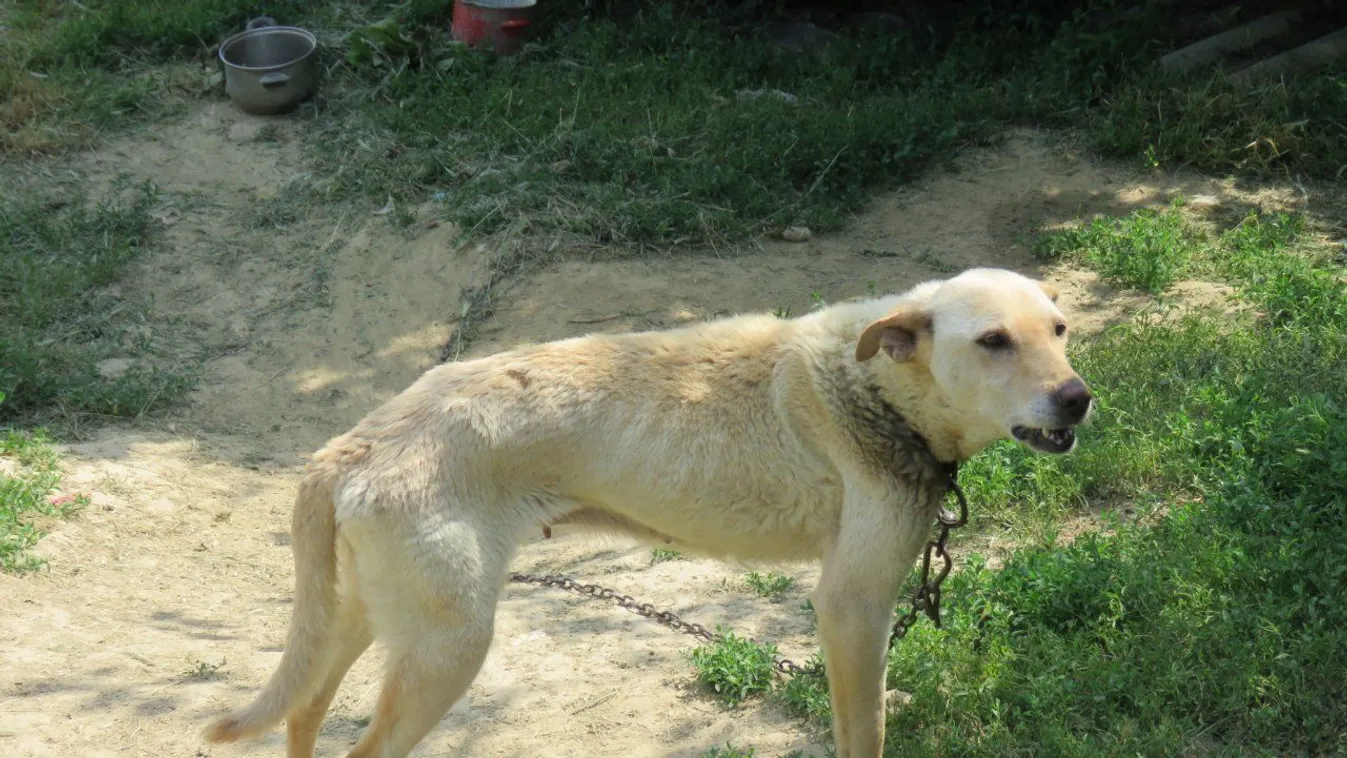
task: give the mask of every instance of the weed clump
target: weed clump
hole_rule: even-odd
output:
[[[774,674],[773,662],[777,652],[775,645],[759,643],[734,635],[730,630],[718,629],[721,637],[718,641],[694,649],[691,653],[692,662],[697,671],[697,679],[711,689],[721,701],[730,706],[736,706],[749,697],[771,691]]]

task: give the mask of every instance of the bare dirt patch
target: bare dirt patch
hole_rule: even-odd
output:
[[[217,104],[147,137],[102,147],[59,169],[63,176],[100,186],[123,174],[160,185],[169,243],[122,284],[117,296],[152,304],[159,320],[145,326],[184,362],[201,365],[200,386],[187,405],[169,417],[129,428],[89,428],[87,441],[67,446],[67,489],[91,493],[92,507],[40,543],[51,569],[33,577],[0,576],[0,714],[0,750],[18,756],[278,755],[280,734],[258,744],[207,748],[196,736],[206,716],[248,699],[278,660],[290,603],[289,506],[302,457],[433,365],[459,314],[459,291],[484,280],[492,245],[466,240],[426,209],[412,227],[400,228],[373,210],[286,205],[296,184],[313,181],[302,156],[303,126],[249,120]],[[1027,132],[891,197],[881,199],[845,233],[798,243],[765,240],[756,250],[663,259],[563,262],[506,285],[467,355],[588,332],[658,327],[751,309],[805,312],[816,303],[894,290],[975,264],[1037,271],[1063,284],[1065,306],[1087,333],[1126,317],[1148,299],[1119,295],[1078,271],[1037,269],[1023,244],[1031,230],[1088,214],[1164,204],[1173,193],[1212,195],[1227,207],[1299,203],[1294,191],[1244,192],[1227,183],[1184,177],[1147,178],[1076,155]],[[727,741],[756,746],[760,755],[823,754],[823,741],[770,702],[728,711],[696,689],[685,653],[693,641],[608,605],[546,589],[511,585],[501,606],[497,639],[477,683],[424,744],[419,755],[696,756]],[[808,618],[799,608],[816,575],[814,567],[791,567],[801,584],[776,601],[756,597],[742,585],[743,569],[698,559],[651,563],[649,549],[620,542],[541,538],[523,547],[516,569],[567,573],[620,590],[702,622],[780,643],[785,653],[805,658],[814,649]],[[320,747],[336,755],[353,742],[374,704],[378,654],[359,662],[340,693]],[[1180,289],[1198,299],[1220,297],[1210,286],[1193,282]]]

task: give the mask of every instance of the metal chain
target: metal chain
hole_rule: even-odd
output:
[[[893,625],[889,641],[890,646],[905,637],[922,612],[928,616],[938,629],[942,626],[940,610],[942,596],[941,585],[952,569],[952,559],[946,546],[950,531],[968,522],[968,505],[957,480],[957,464],[949,464],[948,469],[948,489],[955,494],[959,509],[956,514],[942,505],[937,515],[940,535],[927,543],[923,558],[920,584],[914,592],[910,609],[897,619]],[[509,579],[514,582],[554,587],[581,595],[609,601],[636,614],[653,620],[673,630],[714,643],[724,638],[701,624],[685,621],[671,611],[660,611],[649,603],[641,603],[632,597],[598,585],[581,583],[561,575],[539,575],[513,572]],[[791,676],[822,674],[821,665],[817,663],[805,668],[780,655],[774,657],[773,667],[780,673]],[[942,561],[939,572],[932,580],[931,569],[933,557]]]
[[[649,603],[640,603],[630,596],[597,585],[580,583],[562,575],[538,575],[522,573],[515,573],[510,576],[511,581],[553,587],[602,600],[608,600],[636,614],[656,621],[673,630],[693,636],[712,643],[721,641],[723,637],[698,623],[684,621],[676,613],[659,610]],[[814,667],[805,668],[781,656],[776,656],[773,665],[778,672],[792,676],[815,673]]]
[[[955,495],[959,509],[957,513],[952,512],[942,505],[937,514],[937,522],[940,528],[938,537],[928,542],[924,552],[921,574],[921,582],[913,594],[911,608],[895,621],[889,640],[890,646],[905,637],[919,615],[924,612],[938,629],[942,626],[940,611],[942,596],[942,585],[952,568],[952,558],[947,549],[947,543],[950,531],[963,526],[968,522],[968,505],[963,492],[957,481],[958,463],[947,465],[948,489]],[[939,572],[933,580],[930,573],[933,556],[943,562]]]

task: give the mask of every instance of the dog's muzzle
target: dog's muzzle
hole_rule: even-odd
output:
[[[1093,400],[1093,396],[1086,384],[1077,376],[1060,385],[1051,395],[1059,421],[1060,426],[1039,428],[1018,425],[1011,428],[1011,433],[1016,440],[1039,451],[1054,454],[1066,453],[1072,450],[1076,442],[1076,435],[1072,427],[1080,423],[1088,416]]]

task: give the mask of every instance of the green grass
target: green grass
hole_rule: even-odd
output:
[[[1126,288],[1139,289],[1154,294],[1162,292],[1174,283],[1201,244],[1201,240],[1185,232],[1186,221],[1181,200],[1176,200],[1167,211],[1143,209],[1123,219],[1098,219],[1085,226],[1042,236],[1034,248],[1040,258],[1051,260],[1070,258],[1081,261],[1099,272],[1104,281]]]
[[[1110,91],[1099,105],[1068,123],[1083,129],[1092,148],[1104,155],[1164,168],[1190,167],[1214,173],[1230,172],[1242,176],[1277,175],[1288,169],[1327,179],[1340,177],[1347,163],[1341,127],[1347,117],[1347,77],[1340,67],[1336,72],[1250,87],[1238,85],[1220,76],[1169,78],[1141,72]]]
[[[155,223],[149,213],[157,199],[152,186],[114,190],[95,204],[78,195],[0,201],[0,390],[8,399],[0,408],[0,422],[73,414],[132,417],[167,406],[189,387],[189,376],[172,366],[159,366],[161,356],[152,337],[137,322],[137,315],[108,290],[153,240]],[[132,360],[129,370],[110,379],[99,373],[98,363],[111,357]]]
[[[30,1],[10,4],[0,22],[4,24],[5,45],[0,46],[0,153],[30,154],[48,152],[88,143],[101,132],[163,113],[161,93],[181,83],[164,71],[128,70],[82,65],[54,45],[86,16],[103,16],[99,13],[77,14],[75,19],[63,19],[61,3]],[[82,49],[81,56],[98,48],[91,46]]]
[[[54,497],[61,478],[57,456],[44,433],[40,432],[28,433],[12,429],[0,432],[0,571],[15,573],[34,570],[42,565],[42,561],[28,552],[44,534],[42,520],[67,516],[87,503],[84,496]],[[0,392],[0,408],[6,397]]]
[[[178,677],[183,681],[212,681],[222,678],[222,671],[227,661],[223,658],[218,662],[214,663],[193,659],[186,670]]]
[[[1018,14],[977,4],[933,29],[883,38],[855,37],[814,58],[792,56],[744,34],[744,19],[732,11],[639,2],[623,12],[558,8],[552,18],[565,21],[564,31],[542,24],[537,51],[506,60],[426,41],[406,56],[406,67],[353,65],[349,73],[363,85],[356,108],[365,118],[333,127],[325,166],[338,175],[334,191],[397,197],[416,204],[438,191],[449,215],[465,227],[486,232],[522,217],[537,231],[560,231],[637,246],[730,241],[749,234],[801,223],[821,232],[838,228],[876,192],[908,181],[971,144],[990,142],[1006,124],[1065,126],[1081,130],[1089,143],[1108,155],[1256,174],[1290,167],[1327,178],[1347,163],[1347,150],[1337,130],[1347,115],[1341,76],[1324,74],[1295,89],[1271,93],[1240,90],[1216,77],[1167,82],[1149,71],[1169,32],[1164,14],[1142,14],[1104,34],[1071,9],[1030,3]],[[1215,105],[1175,104],[1172,117],[1159,119],[1139,107],[1149,98],[1211,98]],[[1250,159],[1244,146],[1273,140],[1280,152]]]
[[[682,559],[684,556],[676,550],[663,548],[652,548],[650,563],[653,564]]]
[[[1347,616],[1338,600],[1347,590],[1347,545],[1342,527],[1347,495],[1347,288],[1329,259],[1300,238],[1298,218],[1254,215],[1220,234],[1202,265],[1229,281],[1247,307],[1232,317],[1197,312],[1124,324],[1078,351],[1075,362],[1099,394],[1101,406],[1077,453],[1065,458],[1037,457],[1003,445],[969,464],[964,481],[976,514],[1025,506],[1062,517],[1082,504],[1157,506],[1146,520],[1119,522],[1063,545],[1048,538],[1016,551],[998,572],[971,555],[946,587],[946,629],[920,624],[890,653],[890,683],[914,694],[912,702],[889,720],[889,756],[1330,755],[1347,749],[1347,702],[1339,662],[1347,653]],[[782,694],[795,711],[824,724],[828,717],[822,680],[805,679],[789,682]]]
[[[823,675],[822,652],[816,652],[809,662],[802,664],[807,668],[814,668],[817,673],[812,675],[797,676],[789,678],[774,689],[773,696],[779,702],[791,713],[807,722],[817,726],[830,726],[832,709],[826,681]]]
[[[0,83],[11,96],[9,150],[64,144],[47,126],[77,124],[85,136],[152,112],[176,89],[163,63],[207,60],[213,45],[260,11],[314,28],[332,43],[321,54],[328,77],[319,104],[301,109],[316,131],[323,198],[396,199],[400,209],[440,198],[440,212],[479,234],[522,222],[532,232],[567,232],[639,252],[649,246],[718,244],[797,223],[822,232],[839,228],[878,191],[898,186],[1015,123],[1072,128],[1101,153],[1161,165],[1268,175],[1290,170],[1327,179],[1347,165],[1347,144],[1340,131],[1347,118],[1347,80],[1339,69],[1300,78],[1291,86],[1241,88],[1213,74],[1168,81],[1152,72],[1156,56],[1182,42],[1164,9],[1125,16],[1105,29],[1094,15],[1109,3],[977,2],[890,36],[849,34],[828,50],[802,57],[766,44],[757,28],[775,13],[773,6],[560,1],[540,8],[529,51],[506,59],[449,44],[446,2],[258,3],[247,0],[136,0],[69,4],[21,2],[11,22],[17,42],[0,64]]]
[[[745,576],[745,582],[757,595],[767,598],[779,597],[796,585],[796,581],[794,577],[773,572],[762,574],[752,572]]]
[[[297,0],[192,0],[188,2],[173,2],[169,0],[137,0],[130,2],[104,0],[84,4],[88,10],[70,13],[33,51],[33,62],[40,65],[58,63],[88,68],[101,67],[111,69],[148,62],[188,58],[204,58],[215,44],[244,27],[249,19],[270,14],[280,22],[314,19],[314,10],[325,10],[331,3],[308,3]],[[47,9],[47,13],[57,13],[53,3],[27,2],[30,10]]]
[[[772,690],[774,673],[773,662],[777,651],[775,646],[736,636],[733,632],[725,629],[718,629],[721,640],[692,650],[691,659],[697,674],[698,681],[707,687],[726,705],[735,706],[749,698]]]
[[[745,748],[741,748],[727,742],[724,747],[714,747],[703,754],[703,758],[753,758],[757,755],[755,749],[751,747]]]

